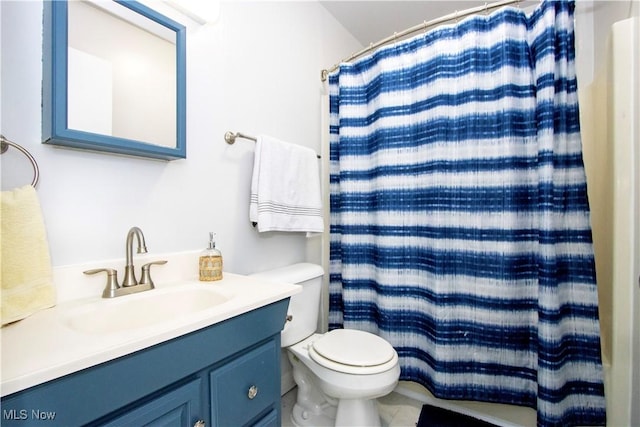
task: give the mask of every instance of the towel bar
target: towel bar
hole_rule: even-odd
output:
[[[239,132],[234,133],[230,131],[229,131],[225,133],[224,138],[227,143],[231,145],[235,143],[236,138],[240,138],[247,139],[255,141],[257,141],[257,138],[252,136],[246,135]]]
[[[244,134],[240,132],[235,132],[227,131],[224,136],[225,141],[230,145],[234,144],[237,138],[247,139],[252,141],[257,142],[257,138],[249,135]],[[321,159],[321,155],[316,155],[317,159]]]
[[[0,154],[4,154],[8,149],[9,145],[15,148],[25,155],[31,163],[33,168],[34,176],[33,180],[31,185],[35,188],[39,180],[39,168],[37,163],[35,159],[30,152],[18,144],[11,141],[6,138],[0,134]]]

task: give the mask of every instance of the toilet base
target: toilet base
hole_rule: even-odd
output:
[[[324,394],[315,383],[313,376],[292,353],[288,352],[289,359],[293,367],[293,377],[297,387],[297,393],[296,402],[292,410],[291,419],[294,425],[300,427],[315,426],[333,426],[335,423],[338,401]]]
[[[371,427],[380,427],[381,423],[377,403],[375,399],[364,400],[362,399],[340,399],[338,405],[335,422],[335,426],[340,427],[360,427],[364,426]]]
[[[381,427],[381,422],[376,399],[365,400],[359,399],[343,399],[338,401],[337,407],[327,402],[322,407],[318,406],[314,406],[307,408],[303,404],[296,402],[291,413],[291,420],[294,425],[300,427],[314,426],[315,427],[326,426],[349,427]]]
[[[313,408],[316,410],[310,410],[304,407],[300,404],[296,403],[293,408],[291,415],[291,420],[294,426],[302,427],[315,426],[313,427],[328,426],[332,426],[335,424],[336,414],[336,407],[328,404],[323,408]]]

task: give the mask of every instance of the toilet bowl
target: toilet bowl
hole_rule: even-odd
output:
[[[299,408],[294,408],[292,415],[295,425],[329,425],[352,426],[374,426],[381,425],[375,399],[384,396],[393,391],[397,384],[400,372],[397,354],[390,345],[377,336],[366,332],[339,329],[323,334],[316,334],[288,348],[290,360],[294,369],[294,378],[298,386],[298,402],[302,402]],[[371,350],[367,361],[354,358],[347,364],[342,358],[342,363],[327,357],[339,358],[352,351],[366,353],[367,348]],[[343,340],[342,334],[352,339],[351,344],[342,346],[334,355],[334,349],[323,349],[322,345],[337,337],[336,342]],[[362,342],[380,340],[380,348],[369,343],[363,347]],[[318,353],[318,348],[325,351],[326,357]],[[376,361],[372,355],[383,356]],[[319,397],[315,386],[322,392]],[[300,381],[300,376],[305,376],[304,381]],[[361,363],[360,367],[352,363]],[[329,398],[322,399],[322,394]]]
[[[379,336],[367,332],[348,329],[337,329],[323,334],[315,333],[319,310],[321,286],[323,271],[320,266],[304,263],[256,274],[263,279],[300,284],[304,290],[291,298],[287,321],[281,335],[282,347],[287,349],[287,356],[293,368],[293,378],[297,386],[297,399],[292,412],[292,422],[298,426],[321,426],[326,425],[349,426],[380,426],[380,419],[375,399],[391,392],[397,385],[400,373],[397,353],[389,343]]]

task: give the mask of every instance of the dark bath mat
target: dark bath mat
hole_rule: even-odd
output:
[[[448,410],[430,405],[425,404],[422,408],[418,422],[416,427],[498,427],[495,425],[473,417],[461,414]]]

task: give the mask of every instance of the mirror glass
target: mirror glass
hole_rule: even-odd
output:
[[[162,159],[186,158],[185,135],[185,74],[184,27],[139,3],[131,1],[89,0],[45,2],[45,47],[45,53],[50,38],[50,61],[45,60],[45,76],[49,70],[51,75],[45,78],[45,104],[43,108],[43,129],[45,142],[59,145]]]

